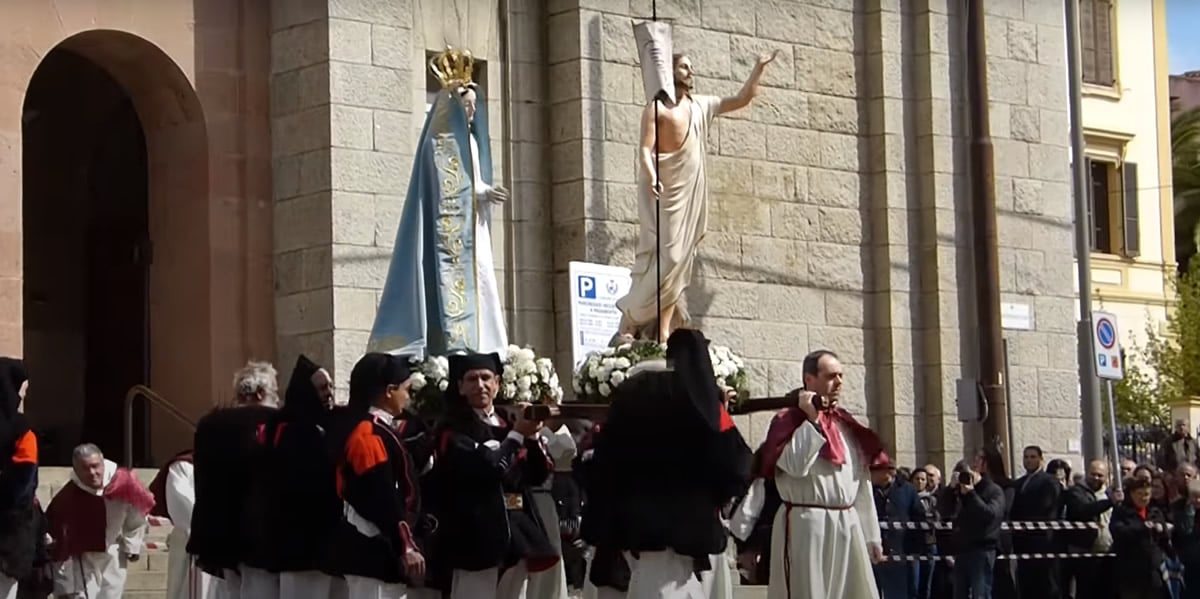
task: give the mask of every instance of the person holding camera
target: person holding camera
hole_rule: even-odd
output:
[[[993,478],[1004,478],[1002,457],[994,448],[988,448],[977,452],[972,466],[957,472],[957,480],[949,492],[957,501],[957,512],[954,518],[952,541],[954,553],[953,586],[955,599],[991,599],[992,595],[994,569],[1003,521],[1006,513],[1006,502],[1004,490]],[[992,474],[997,467],[1001,471]]]
[[[432,487],[430,501],[438,526],[434,534],[433,565],[443,570],[435,573],[435,584],[449,587],[451,599],[506,599],[520,597],[530,574],[550,569],[561,559],[548,538],[531,491],[550,477],[554,466],[537,434],[544,424],[527,416],[527,404],[519,404],[511,425],[495,411],[503,366],[499,355],[475,353],[449,356],[449,385],[444,394],[446,413],[436,435],[437,447],[429,481]]]
[[[882,541],[869,467],[890,462],[878,436],[838,404],[843,383],[843,368],[835,353],[821,349],[806,356],[802,364],[804,388],[790,393],[797,405],[780,412],[772,421],[764,446],[759,475],[774,480],[781,500],[772,537],[772,558],[768,596],[772,599],[832,599],[846,597],[865,599],[880,597],[872,566],[883,561]]]

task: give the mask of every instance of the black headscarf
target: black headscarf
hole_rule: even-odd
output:
[[[0,357],[0,468],[11,459],[15,444],[30,428],[26,419],[19,411],[21,400],[19,393],[21,387],[28,379],[23,363],[20,359]]]
[[[330,450],[336,463],[340,462],[346,441],[355,428],[367,417],[370,409],[382,393],[391,385],[398,385],[410,378],[412,371],[408,357],[375,352],[363,355],[352,369],[349,384],[349,400],[346,406],[334,408],[331,418],[332,433],[328,437]]]
[[[280,411],[281,418],[285,421],[312,421],[324,419],[328,413],[324,402],[311,378],[322,368],[304,355],[300,355],[293,370],[285,393],[284,404]]]
[[[697,413],[713,431],[721,431],[722,420],[720,407],[722,399],[722,393],[716,382],[709,351],[709,340],[697,329],[678,329],[668,337],[666,357],[673,370],[673,395],[678,398],[686,397]]]
[[[389,386],[401,384],[411,377],[412,371],[408,358],[379,352],[373,352],[365,355],[355,364],[350,377],[349,402],[348,407],[356,413],[365,414],[379,397]]]

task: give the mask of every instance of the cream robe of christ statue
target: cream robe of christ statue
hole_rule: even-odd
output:
[[[826,439],[811,422],[805,421],[796,429],[777,462],[775,480],[783,503],[777,513],[772,534],[771,575],[768,599],[879,599],[867,545],[882,542],[868,469],[858,443],[850,430],[842,424],[837,424],[845,447],[845,463],[839,466],[819,456]]]
[[[694,95],[692,99],[690,126],[684,142],[677,151],[659,154],[658,165],[662,189],[657,205],[650,193],[650,186],[645,172],[639,173],[639,219],[640,227],[630,292],[616,303],[627,319],[641,328],[656,322],[659,318],[656,252],[656,209],[661,211],[658,216],[661,246],[662,306],[676,305],[674,320],[681,323],[689,321],[684,293],[690,282],[697,249],[706,232],[708,211],[708,189],[705,163],[709,126],[717,114],[722,99],[715,96]]]

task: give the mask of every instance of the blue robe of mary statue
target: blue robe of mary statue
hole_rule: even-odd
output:
[[[462,85],[448,85],[440,92],[429,111],[422,130],[384,289],[369,341],[369,350],[418,356],[441,355],[471,351],[505,353],[507,338],[494,269],[491,243],[492,171],[486,109],[481,91],[474,88],[477,108],[470,123],[464,105]]]

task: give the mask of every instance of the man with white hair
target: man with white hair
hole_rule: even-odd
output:
[[[56,597],[84,597],[96,599],[119,599],[123,593],[128,563],[139,561],[146,524],[146,516],[154,505],[153,497],[131,472],[104,458],[99,448],[92,444],[83,444],[74,449],[72,460],[71,484],[65,485],[54,497],[47,511],[50,533],[54,542],[51,549],[51,557],[54,563],[54,593]]]
[[[279,599],[279,575],[271,573],[255,529],[243,525],[258,521],[266,506],[262,503],[267,494],[256,482],[260,455],[255,436],[277,412],[279,401],[277,370],[270,363],[251,361],[235,374],[233,388],[236,399],[234,407],[218,407],[199,421],[194,438],[193,468],[195,480],[195,499],[187,548],[203,571],[220,579],[213,582],[219,597],[255,599]]]

